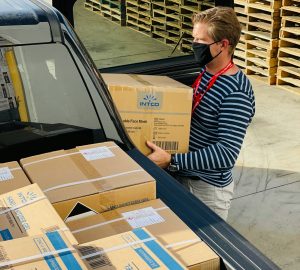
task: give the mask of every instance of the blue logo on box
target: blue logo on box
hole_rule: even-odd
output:
[[[0,234],[3,240],[3,241],[12,240],[13,238],[9,230],[10,229],[6,229],[4,230],[0,230]]]
[[[134,249],[138,254],[151,268],[151,269],[155,269],[160,267],[160,266],[150,255],[145,249],[141,248],[137,248],[135,249]]]
[[[137,107],[141,109],[146,109],[157,110],[161,109],[162,103],[162,97],[163,97],[162,93],[157,92],[152,94],[152,93],[139,92],[138,95],[138,102]]]

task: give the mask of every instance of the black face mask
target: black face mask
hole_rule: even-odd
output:
[[[217,41],[210,44],[199,43],[195,42],[192,43],[192,47],[193,49],[196,62],[202,67],[209,63],[210,62],[222,52],[220,51],[214,58],[211,54],[210,49],[210,45],[217,43],[219,41]]]

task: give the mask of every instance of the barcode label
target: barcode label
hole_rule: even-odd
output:
[[[177,141],[153,141],[154,144],[165,150],[178,150],[179,142]]]
[[[0,168],[0,181],[5,181],[13,179],[14,177],[11,172],[9,168],[7,167],[2,167],[4,168]]]
[[[109,266],[113,266],[112,265],[108,257],[104,253],[100,254],[97,254],[102,251],[104,250],[96,247],[88,246],[82,246],[78,248],[83,257],[89,255],[95,254],[94,256],[83,259],[86,260],[89,265],[92,269],[96,269]]]
[[[109,148],[104,146],[105,147],[99,147],[88,149],[80,150],[80,152],[84,157],[87,161],[91,161],[101,159],[110,158],[115,156],[114,153],[109,150]]]
[[[126,220],[133,228],[137,228],[144,227],[155,224],[164,222],[165,220],[157,213],[153,207],[148,207],[140,209],[122,213],[122,215]]]

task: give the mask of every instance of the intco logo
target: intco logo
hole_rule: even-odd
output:
[[[162,100],[162,93],[146,93],[140,92],[138,95],[138,108],[145,109],[159,110],[161,108]]]

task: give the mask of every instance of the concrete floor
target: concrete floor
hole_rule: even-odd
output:
[[[105,18],[88,10],[84,9],[84,0],[78,0],[74,6],[75,30],[83,41],[97,66],[97,67],[101,68],[151,60],[166,58],[170,56],[173,50],[173,47],[160,42],[127,27],[122,27],[117,24],[112,22]],[[172,56],[183,54],[177,49]]]
[[[260,81],[251,79],[256,97],[256,114],[246,136],[234,173],[236,188],[235,194],[229,214],[228,222],[238,231],[283,269],[296,270],[300,269],[300,152],[300,95],[283,90],[274,86],[269,86]],[[137,32],[117,25],[83,8],[83,0],[78,0],[75,6],[75,29],[92,56],[99,68],[168,57],[173,48]],[[174,54],[179,55],[180,51]]]

